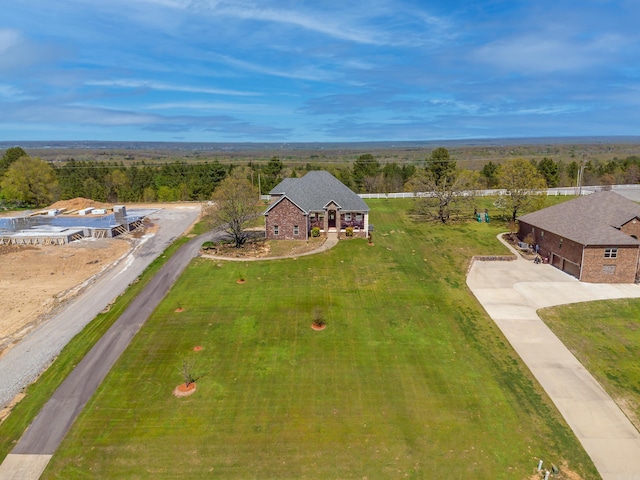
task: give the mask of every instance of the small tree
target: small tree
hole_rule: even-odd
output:
[[[192,358],[183,358],[180,370],[184,383],[187,387],[193,383],[195,383],[198,378],[194,371],[195,365],[195,360]]]
[[[519,212],[534,207],[542,206],[546,197],[540,193],[547,188],[546,182],[532,163],[523,159],[512,159],[499,166],[497,175],[499,188],[507,190],[504,200],[504,208],[510,212],[510,220],[515,221]]]
[[[313,310],[313,325],[317,327],[322,327],[325,325],[324,316],[324,311],[322,307],[318,306],[316,306]]]
[[[236,169],[223,180],[222,180],[214,192],[212,199],[215,205],[212,215],[214,220],[214,224],[224,226],[225,230],[233,236],[236,248],[241,247],[249,236],[244,229],[247,222],[255,218],[262,208],[258,192],[245,177],[241,169]]]
[[[416,192],[422,192],[427,195],[421,202],[421,207],[436,219],[443,223],[448,223],[453,215],[458,214],[458,207],[463,204],[472,202],[473,197],[471,193],[477,184],[477,175],[470,171],[457,169],[455,160],[451,159],[447,150],[443,148],[439,148],[433,151],[427,162],[427,167],[417,172],[408,184]]]

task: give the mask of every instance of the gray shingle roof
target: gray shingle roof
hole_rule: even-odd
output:
[[[284,195],[305,211],[305,213],[323,211],[325,206],[333,200],[343,211],[355,211],[362,212],[369,211],[369,208],[362,199],[327,171],[310,171],[303,177],[298,179],[292,178],[286,178],[270,191],[271,195],[279,194]],[[274,203],[265,213],[270,210]]]
[[[619,228],[640,215],[640,205],[612,191],[604,191],[591,194],[518,217],[518,220],[577,242],[583,245],[640,245],[639,241],[621,232]]]

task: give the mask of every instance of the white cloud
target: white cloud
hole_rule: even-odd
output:
[[[169,102],[146,105],[144,108],[148,110],[216,110],[236,113],[266,114],[270,115],[275,114],[281,114],[290,113],[289,110],[283,109],[267,104],[243,104],[227,102],[215,102],[196,101],[192,102]]]
[[[23,91],[11,85],[5,84],[0,84],[0,99],[7,101],[19,101],[31,98],[25,95]]]
[[[234,90],[192,86],[174,85],[159,82],[143,80],[137,80],[120,79],[116,80],[95,80],[86,82],[87,85],[139,89],[149,89],[165,91],[187,92],[194,93],[200,93],[218,95],[241,96],[257,96],[262,94],[255,92],[250,92]]]
[[[273,68],[234,58],[224,55],[216,55],[215,57],[226,64],[237,68],[262,74],[280,77],[304,80],[319,81],[330,81],[334,78],[326,70],[314,66],[303,69],[292,70],[286,67],[278,68]]]
[[[547,74],[557,72],[578,72],[610,60],[610,55],[617,53],[622,45],[621,37],[614,35],[605,35],[590,41],[581,41],[559,37],[555,39],[548,31],[514,38],[507,39],[485,45],[476,50],[473,56],[476,60],[510,72]]]
[[[21,42],[21,36],[19,32],[15,30],[11,29],[0,29],[0,55],[4,55]]]

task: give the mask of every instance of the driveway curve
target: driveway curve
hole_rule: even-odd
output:
[[[592,459],[603,480],[640,480],[640,434],[617,405],[592,376],[537,315],[537,309],[557,305],[597,300],[640,297],[640,284],[595,284],[583,283],[548,264],[538,264],[522,259],[510,246],[503,242],[517,256],[515,261],[473,261],[467,277],[467,285],[545,390]]]

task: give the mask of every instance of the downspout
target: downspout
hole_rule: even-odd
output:
[[[583,272],[584,262],[584,258],[586,245],[583,245],[581,262],[580,269],[580,274],[579,281],[582,281]]]

